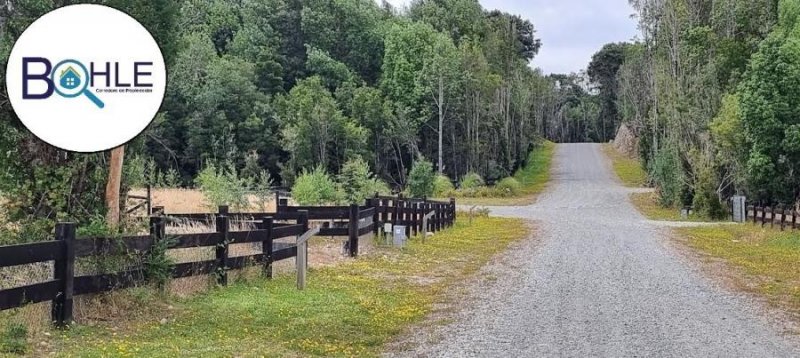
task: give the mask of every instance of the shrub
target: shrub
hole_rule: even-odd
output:
[[[522,187],[518,180],[512,177],[508,177],[503,179],[498,183],[496,185],[496,189],[502,193],[506,196],[511,196],[516,195],[521,192]]]
[[[388,185],[379,179],[375,178],[368,165],[362,158],[358,157],[355,159],[351,160],[344,164],[338,177],[341,192],[348,203],[355,204],[360,204],[367,198],[372,197],[375,193],[386,194],[390,192]]]
[[[28,333],[27,329],[24,325],[17,323],[8,325],[0,338],[0,352],[12,354],[25,354],[27,350],[27,337]]]
[[[658,189],[660,196],[660,202],[662,206],[669,207],[678,204],[682,201],[683,186],[683,174],[680,159],[677,149],[672,146],[669,146],[658,151],[650,164],[650,173]]]
[[[463,190],[477,189],[484,185],[484,181],[480,175],[474,172],[469,172],[460,180],[459,188]]]
[[[333,179],[328,174],[321,166],[310,172],[304,169],[300,176],[296,178],[295,182],[292,188],[292,197],[299,205],[317,205],[337,203],[341,200],[341,193],[337,190],[337,186]]]
[[[433,195],[434,189],[435,175],[432,163],[420,156],[413,166],[409,173],[407,190],[409,195],[416,198],[428,197]]]
[[[233,163],[229,162],[225,166],[219,167],[213,163],[208,165],[200,172],[195,180],[196,184],[206,197],[206,203],[211,209],[215,209],[219,206],[224,205],[228,205],[237,210],[245,208],[249,205],[247,195],[249,190],[253,185],[252,180],[240,176]]]
[[[455,188],[450,179],[446,176],[440,174],[435,177],[434,184],[434,188],[433,195],[437,197],[442,197],[449,196],[455,189]]]

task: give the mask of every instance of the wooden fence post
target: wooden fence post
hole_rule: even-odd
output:
[[[156,245],[160,242],[165,239],[166,235],[166,219],[162,216],[150,216],[150,227],[149,234],[153,241],[153,245]],[[151,281],[152,277],[145,277],[146,279]],[[146,269],[144,273],[146,276]],[[162,286],[158,288],[163,288]],[[158,214],[161,215],[162,213]]]
[[[373,225],[373,234],[377,237],[379,233],[379,215],[380,199],[376,198],[370,198],[372,199],[367,199],[366,203],[366,207],[375,209],[372,217]]]
[[[455,224],[457,212],[456,207],[456,202],[455,198],[450,198],[450,216],[451,214],[450,222],[450,226],[452,226]]]
[[[286,207],[288,206],[288,199],[279,199],[277,204],[276,211],[277,213],[284,212]]]
[[[798,214],[800,214],[797,210],[793,210],[792,228],[793,230],[797,229],[797,224]]]
[[[146,206],[147,210],[147,215],[151,215],[152,213],[152,187],[149,183],[146,188],[147,190],[146,194],[147,198],[147,202]]]
[[[309,231],[309,211],[307,210],[302,210],[298,211],[299,216],[300,215],[298,220],[298,224],[302,225],[303,229],[302,228],[303,233],[305,233]],[[303,249],[304,249],[306,256],[305,255],[306,259],[308,256],[308,245],[306,244]],[[306,269],[308,268],[308,264],[307,260],[304,263]]]
[[[273,244],[274,240],[273,235],[273,227],[274,221],[273,217],[265,217],[263,220],[263,226],[266,231],[266,240],[262,242],[262,252],[264,256],[264,275],[269,279],[273,279]]]
[[[164,206],[153,206],[151,210],[152,211],[151,215],[163,215],[165,214],[165,210]]]
[[[352,257],[356,257],[358,254],[358,246],[359,216],[359,206],[354,204],[350,206],[349,215],[349,230],[348,247],[349,255]]]
[[[415,236],[419,235],[419,220],[420,222],[419,213],[419,203],[415,201],[412,205],[412,218],[410,223],[408,224],[412,227],[413,235]]]
[[[59,292],[56,297],[52,302],[52,320],[57,327],[65,327],[72,323],[73,317],[74,268],[75,254],[74,244],[76,232],[76,223],[57,223],[55,230],[56,235],[55,239],[63,242],[62,249],[64,254],[54,262],[54,279],[58,280]]]
[[[220,242],[217,244],[215,252],[216,260],[218,285],[227,286],[228,278],[227,271],[228,265],[229,243],[229,234],[230,224],[228,216],[218,215],[216,218],[216,231],[222,235]],[[222,207],[220,207],[220,211],[222,211]]]

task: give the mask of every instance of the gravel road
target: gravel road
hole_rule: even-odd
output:
[[[392,355],[435,357],[781,357],[800,356],[795,339],[781,334],[766,319],[760,305],[739,294],[728,291],[704,277],[669,246],[660,226],[644,219],[628,201],[629,191],[616,181],[599,146],[591,144],[564,144],[557,147],[551,187],[533,206],[492,208],[493,215],[528,218],[539,222],[539,239],[523,243],[503,257],[487,275],[498,278],[473,292],[468,304],[457,313],[453,322],[424,334],[434,343],[420,344],[408,351]]]

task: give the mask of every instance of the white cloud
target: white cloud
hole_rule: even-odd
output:
[[[638,34],[635,20],[630,17],[634,12],[627,0],[480,0],[486,9],[498,9],[502,11],[519,15],[532,21],[537,31],[538,37],[542,39],[543,46],[532,65],[540,68],[546,73],[562,73],[577,72],[586,68],[594,54],[606,43],[613,42],[629,41]],[[401,8],[409,4],[411,0],[387,0],[395,6]]]

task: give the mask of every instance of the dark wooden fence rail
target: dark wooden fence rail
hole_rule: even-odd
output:
[[[754,225],[761,224],[762,228],[768,224],[773,228],[777,225],[779,225],[780,229],[784,230],[788,227],[795,230],[800,228],[800,212],[796,210],[792,207],[788,207],[783,205],[777,205],[773,207],[769,206],[761,206],[749,205],[747,208],[747,219],[752,221]]]
[[[132,267],[119,272],[80,276],[74,276],[75,260],[82,257],[134,254],[148,254],[155,244],[168,239],[168,249],[215,247],[215,258],[211,260],[175,264],[170,267],[169,277],[176,278],[216,273],[219,284],[227,285],[227,271],[242,268],[251,263],[262,264],[266,275],[271,277],[271,266],[275,262],[297,256],[296,245],[289,243],[278,243],[273,241],[286,237],[296,237],[308,231],[307,213],[301,212],[294,216],[295,223],[274,224],[273,218],[263,218],[255,231],[230,231],[231,217],[223,213],[227,210],[221,207],[220,214],[215,216],[216,232],[211,233],[166,235],[166,222],[172,218],[165,216],[154,216],[150,218],[150,234],[143,236],[130,236],[114,238],[75,238],[75,223],[60,223],[56,225],[54,241],[6,246],[0,246],[0,268],[41,262],[54,261],[54,278],[44,282],[0,290],[0,311],[32,303],[52,301],[52,319],[58,325],[68,324],[72,319],[72,300],[73,296],[117,290],[144,284],[151,280],[145,267]],[[230,258],[229,245],[242,243],[262,243],[262,253]]]
[[[54,261],[53,279],[43,282],[0,290],[0,311],[32,303],[52,301],[52,320],[58,326],[69,324],[72,320],[72,301],[74,296],[127,288],[153,281],[144,267],[132,267],[119,272],[80,276],[74,274],[76,259],[95,256],[122,255],[133,253],[147,255],[155,245],[168,240],[167,249],[214,247],[215,256],[213,260],[174,264],[170,268],[169,277],[178,278],[216,273],[219,285],[227,285],[228,270],[241,269],[251,263],[262,264],[265,276],[272,277],[272,263],[298,256],[295,243],[281,243],[274,240],[299,236],[309,230],[309,221],[324,221],[319,236],[346,236],[348,254],[354,257],[358,255],[358,239],[371,232],[377,233],[384,224],[405,225],[409,235],[438,231],[454,224],[456,213],[455,199],[445,202],[399,197],[376,197],[366,200],[366,206],[353,205],[329,207],[289,206],[285,199],[280,199],[275,213],[232,213],[227,206],[220,206],[216,214],[167,214],[162,207],[152,207],[149,235],[130,236],[111,238],[99,237],[77,238],[75,223],[57,223],[53,241],[40,242],[0,247],[0,268],[42,262]],[[167,224],[182,221],[214,223],[215,232],[207,233],[166,235]],[[229,257],[229,245],[242,243],[261,243],[261,253],[237,257]],[[231,222],[249,222],[255,229],[246,231],[231,231]],[[423,228],[423,217],[430,212],[434,214],[427,227]]]

